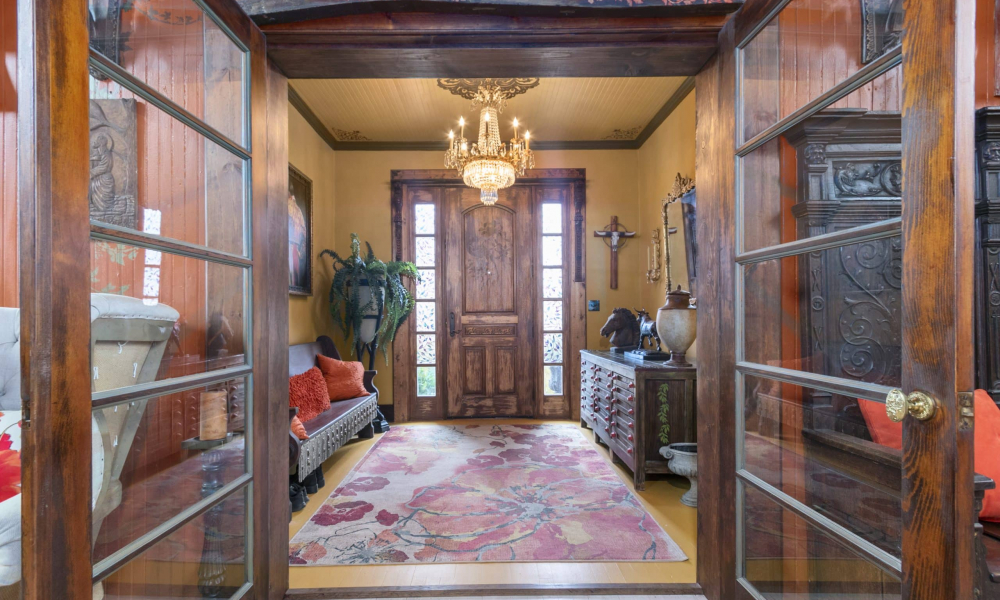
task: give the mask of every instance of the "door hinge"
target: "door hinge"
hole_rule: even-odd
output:
[[[963,431],[972,430],[975,414],[974,405],[974,392],[958,392],[958,398],[959,420],[959,430]]]

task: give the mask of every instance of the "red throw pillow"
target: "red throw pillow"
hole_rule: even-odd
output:
[[[296,435],[297,438],[301,440],[308,440],[308,435],[301,420],[300,420],[298,416],[293,416],[291,421],[290,428],[291,432]]]
[[[289,406],[299,408],[298,416],[302,422],[306,422],[314,418],[330,407],[330,402],[327,390],[327,386],[322,374],[318,368],[314,367],[301,374],[289,378]]]
[[[858,399],[860,408],[870,434],[875,442],[885,446],[899,450],[902,450],[902,424],[891,421],[886,413],[886,408],[884,403],[863,399]]]
[[[366,396],[370,393],[365,389],[363,381],[364,377],[364,367],[360,362],[352,361],[353,362],[342,361],[321,355],[317,355],[317,362],[327,385],[330,401],[339,401]]]
[[[974,472],[991,478],[1000,485],[1000,446],[1000,410],[985,390],[975,390],[974,399],[975,422],[974,443]],[[901,450],[902,442],[902,423],[893,423],[885,413],[885,404],[867,400],[859,399],[861,410],[873,439],[880,444]],[[990,521],[1000,521],[1000,489],[985,491],[980,519]]]

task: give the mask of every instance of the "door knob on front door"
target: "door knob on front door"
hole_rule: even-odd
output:
[[[456,328],[455,313],[450,311],[449,318],[450,332],[450,336],[454,337],[456,334]]]
[[[894,422],[901,422],[908,413],[918,420],[928,420],[935,414],[937,407],[937,401],[927,394],[919,391],[912,392],[908,395],[898,388],[890,391],[886,398],[886,414]]]

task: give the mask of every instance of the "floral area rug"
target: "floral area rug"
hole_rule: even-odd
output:
[[[489,561],[679,561],[688,559],[677,545],[653,519],[599,453],[575,426],[563,424],[487,425],[425,425],[393,427],[377,443],[290,542],[290,565],[350,565],[384,563],[443,563]]]

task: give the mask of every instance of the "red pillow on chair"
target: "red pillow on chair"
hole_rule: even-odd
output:
[[[314,418],[330,407],[330,402],[326,382],[318,368],[314,367],[303,373],[289,378],[289,406],[299,408],[298,417],[302,422],[306,422]]]
[[[975,457],[974,462],[975,472],[991,478],[1000,485],[1000,410],[985,390],[976,390],[974,396],[975,425],[974,442]],[[883,445],[901,450],[902,442],[902,423],[893,423],[885,413],[885,404],[867,400],[859,399],[859,404],[866,423],[874,441]],[[991,521],[1000,521],[1000,489],[986,490],[980,519]]]
[[[362,363],[354,361],[342,361],[321,355],[317,355],[317,362],[327,386],[330,401],[337,401],[351,399],[369,395],[363,384],[364,370]]]

